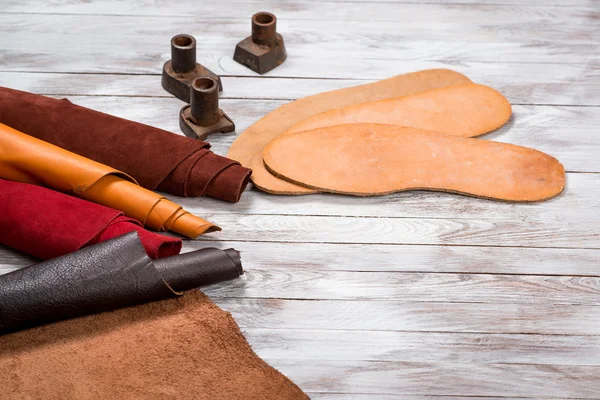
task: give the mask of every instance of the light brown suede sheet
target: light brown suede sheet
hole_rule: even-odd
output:
[[[253,169],[251,179],[255,186],[262,190],[273,193],[288,194],[306,194],[316,192],[279,179],[270,174],[263,164],[262,159],[263,147],[297,123],[320,113],[337,108],[368,102],[415,94],[443,87],[471,82],[467,77],[455,71],[444,69],[432,69],[400,75],[373,83],[322,93],[306,97],[281,106],[265,116],[251,126],[237,138],[229,150],[228,157],[238,161],[244,166]]]
[[[348,124],[315,129],[281,136],[267,145],[264,151],[264,161],[269,170],[279,177],[317,190],[361,196],[379,195],[408,190],[428,190],[454,192],[484,198],[520,202],[538,201],[551,198],[561,193],[565,185],[565,172],[563,167],[555,158],[536,150],[509,144],[460,137],[393,125],[377,124]]]
[[[230,314],[220,309],[199,291],[191,291],[182,297],[56,323],[11,334],[0,336],[0,375],[2,379],[1,399],[47,399],[51,400],[76,399],[84,400],[101,399],[190,399],[213,400],[248,399],[301,400],[309,399],[294,383],[260,359],[251,349]]]
[[[314,116],[291,127],[285,134],[329,126],[354,123],[378,123],[411,127],[463,137],[476,137],[497,129],[502,126],[510,119],[512,112],[511,105],[504,96],[492,88],[483,85],[468,83],[433,90],[418,94],[349,106],[328,111]]]

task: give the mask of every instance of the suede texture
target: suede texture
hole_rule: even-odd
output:
[[[330,126],[280,136],[265,147],[263,157],[266,167],[277,176],[308,187],[326,192],[366,196],[382,195],[409,190],[426,190],[450,192],[485,198],[515,202],[529,202],[546,200],[557,196],[564,190],[566,179],[564,167],[556,158],[536,150],[505,143],[461,137],[396,125],[356,123]]]
[[[251,171],[235,161],[216,155],[209,150],[210,144],[182,136],[146,125],[75,105],[65,99],[59,100],[21,91],[0,87],[0,122],[25,133],[85,157],[120,170],[133,177],[143,187],[182,196],[208,196],[232,202],[237,202],[248,183]]]
[[[152,258],[160,258],[179,254],[183,243],[180,239],[162,235],[145,230],[140,222],[132,218],[126,217],[119,211],[94,203],[34,185],[0,179],[0,243],[41,259],[50,259],[71,253],[81,248],[117,237],[130,232],[137,232],[148,255]]]
[[[0,399],[24,398],[29,399],[175,399],[226,400],[235,399],[258,400],[296,400],[308,398],[294,383],[260,359],[251,349],[230,314],[220,309],[199,291],[190,291],[182,297],[69,320],[6,335],[0,337],[0,374],[3,378]]]
[[[217,226],[190,213],[177,204],[154,192],[139,186],[131,176],[107,166],[26,134],[0,123],[0,177],[8,180],[45,186],[121,211],[127,216],[142,222],[144,226],[159,231],[172,231],[193,238],[205,233],[221,229]]]
[[[416,94],[444,87],[472,82],[467,77],[455,71],[444,69],[431,69],[400,75],[380,81],[308,96],[283,105],[274,110],[256,122],[236,138],[230,149],[227,156],[254,170],[251,178],[256,188],[271,193],[296,195],[316,193],[317,191],[277,178],[266,169],[263,163],[262,156],[264,147],[273,140],[295,125],[318,114],[338,108],[387,99]]]

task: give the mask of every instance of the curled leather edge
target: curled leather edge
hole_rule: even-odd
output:
[[[76,252],[31,266],[0,276],[0,334],[6,333],[52,322],[168,298],[177,296],[190,289],[239,277],[243,272],[239,254],[233,249],[221,250],[214,248],[203,249],[154,261],[149,258],[136,232],[132,232],[114,239],[82,249]]]
[[[153,192],[143,188],[129,175],[51,144],[27,135],[4,124],[0,124],[0,177],[10,180],[50,187],[59,191],[72,194],[78,197],[122,211],[126,215],[142,222],[145,226],[158,231],[170,230],[188,237],[193,238],[205,233],[221,230],[219,227],[184,210],[180,206]]]

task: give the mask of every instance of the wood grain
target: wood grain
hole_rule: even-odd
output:
[[[532,304],[459,303],[427,302],[426,297],[417,302],[362,300],[303,300],[222,298],[213,296],[212,299],[223,308],[231,312],[240,326],[245,329],[255,328],[317,330],[403,331],[491,333],[522,334],[589,335],[600,335],[600,309],[597,305],[586,306]]]
[[[205,15],[219,17],[244,18],[253,14],[258,7],[273,12],[281,19],[314,19],[359,20],[368,19],[377,21],[394,19],[393,17],[420,7],[424,10],[456,18],[457,15],[465,14],[463,10],[472,9],[474,5],[483,10],[502,10],[508,16],[523,10],[541,15],[552,15],[559,12],[561,8],[566,7],[588,8],[597,5],[597,0],[544,1],[540,0],[496,0],[487,4],[479,0],[416,0],[368,1],[369,7],[361,7],[366,0],[302,0],[291,3],[272,0],[263,1],[249,0],[228,1],[229,8],[217,3],[202,4]],[[124,3],[117,0],[103,0],[90,3],[85,1],[55,0],[48,4],[39,4],[32,0],[21,1],[7,0],[3,12],[19,13],[29,13],[33,10],[37,13],[43,13],[131,15],[147,16],[152,15],[165,17],[188,16],[197,4],[192,0],[179,1],[175,3],[169,3],[167,8],[164,1],[143,0],[132,3]],[[353,3],[359,5],[344,7],[338,4]],[[568,14],[566,18],[573,18],[573,14]],[[564,6],[556,9],[556,5]]]
[[[482,219],[460,218],[370,218],[312,216],[213,214],[202,213],[202,217],[222,227],[224,231],[201,237],[197,240],[267,241],[307,243],[421,244],[498,246],[585,248],[596,249],[600,248],[600,237],[597,220],[591,217],[587,220],[564,220],[552,218],[548,220],[524,220],[518,221],[511,218]]]
[[[600,336],[533,335],[414,332],[402,332],[321,330],[271,329],[245,329],[244,333],[250,342],[255,343],[253,350],[261,357],[269,359],[359,361],[452,363],[494,364],[579,365],[592,365],[596,366],[600,364]],[[548,352],[547,348],[554,348],[555,352]]]
[[[555,8],[550,9],[492,6],[484,7],[411,4],[401,7],[402,23],[393,18],[375,24],[368,18],[351,19],[353,30],[348,32],[348,20],[330,19],[279,19],[278,29],[286,39],[290,58],[272,74],[278,76],[293,76],[362,78],[365,71],[374,70],[390,75],[398,73],[396,60],[508,62],[523,63],[548,63],[595,64],[600,44],[590,40],[596,32],[597,13],[592,9]],[[0,14],[0,34],[4,39],[0,45],[1,62],[5,70],[28,71],[129,73],[157,73],[170,56],[168,43],[174,34],[185,32],[204,38],[198,49],[198,59],[216,74],[251,75],[251,71],[233,61],[231,57],[235,44],[249,34],[249,13],[234,19],[231,15],[209,17],[204,13],[172,18],[145,15],[142,24],[137,16],[46,14],[27,14],[27,18],[15,18],[15,14]],[[343,54],[344,65],[356,65],[356,73],[340,75],[340,58]],[[75,52],[81,37],[85,37],[89,51]],[[315,43],[319,43],[319,62],[315,62]],[[339,13],[337,5],[331,2],[330,13]],[[312,8],[311,15],[324,11]],[[380,11],[389,13],[389,4]],[[45,38],[44,42],[37,40],[41,34]],[[228,14],[237,8],[227,7]],[[56,43],[51,48],[44,43]],[[109,31],[101,28],[110,25]]]
[[[253,13],[261,7],[279,13],[283,11],[292,16],[298,11],[310,10],[313,3],[318,3],[321,7],[325,6],[330,8],[337,4],[349,3],[353,9],[347,10],[338,10],[342,12],[358,14],[364,4],[368,1],[369,6],[381,4],[389,4],[396,6],[407,4],[456,5],[462,6],[469,5],[499,5],[537,7],[541,8],[556,7],[595,7],[598,0],[496,0],[484,3],[480,0],[359,0],[297,0],[292,4],[270,0],[266,1],[248,0],[237,0],[227,2],[237,9]],[[30,13],[34,4],[36,13],[81,13],[94,15],[104,13],[116,15],[130,14],[144,16],[152,13],[166,16],[179,15],[187,15],[193,7],[197,5],[193,0],[180,1],[175,4],[168,3],[169,8],[164,7],[165,2],[148,0],[137,2],[140,8],[116,1],[99,0],[91,4],[85,1],[54,0],[51,4],[44,4],[40,5],[31,1],[6,0],[7,7],[5,12],[22,13]],[[208,4],[210,13],[221,12],[219,5]],[[333,18],[348,15],[339,13],[333,15]],[[361,11],[366,14],[371,12],[370,7]],[[315,18],[319,16],[308,13],[308,17]]]
[[[464,400],[530,400],[532,397],[491,397],[487,396],[483,397],[475,396],[455,396],[435,395],[431,396],[425,395],[415,395],[383,394],[377,393],[374,398],[374,394],[352,393],[335,393],[313,392],[309,392],[310,398],[314,400],[371,400],[375,398],[383,400]],[[536,396],[536,399],[542,400],[555,399],[555,398]]]
[[[0,12],[0,85],[70,99],[75,103],[179,133],[177,115],[183,103],[164,92],[159,83],[162,64],[170,58],[169,39],[177,33],[192,33],[198,40],[198,61],[223,76],[222,108],[234,119],[239,133],[268,112],[293,99],[426,68],[452,68],[503,93],[513,104],[514,116],[506,127],[484,138],[532,147],[557,157],[569,171],[566,192],[552,201],[526,205],[495,202],[441,193],[413,192],[366,199],[329,195],[281,197],[248,190],[238,204],[227,204],[211,199],[168,196],[196,214],[223,224],[224,232],[184,243],[184,252],[208,246],[241,249],[246,274],[239,280],[203,288],[218,305],[231,312],[258,354],[299,384],[312,398],[322,400],[412,399],[419,400],[467,400],[597,398],[600,391],[600,296],[600,135],[599,0],[426,0],[303,0],[292,2],[241,0],[210,2],[138,0],[134,2],[65,0],[46,2],[4,0]],[[231,59],[235,44],[250,33],[250,15],[262,9],[278,15],[278,30],[285,37],[289,59],[262,78]],[[33,258],[0,246],[0,274],[37,262]],[[212,149],[224,156],[236,135],[211,136]]]
[[[598,305],[598,298],[600,294],[600,277],[579,277],[519,276],[511,275],[410,273],[319,271],[296,271],[290,274],[280,270],[254,270],[247,270],[243,277],[230,283],[217,285],[205,289],[210,296],[253,298],[319,299],[354,300],[366,299],[441,302],[509,303]]]
[[[597,399],[597,395],[600,391],[600,382],[597,378],[600,373],[600,366],[590,366],[487,364],[389,362],[359,361],[339,361],[275,360],[265,359],[286,375],[295,377],[298,384],[308,391],[327,391],[371,394],[436,395],[471,396],[498,396],[517,397],[521,396],[537,398],[539,394],[550,393],[559,398],[574,398]],[[314,371],[327,371],[326,374],[315,376]]]
[[[565,167],[568,172],[600,172],[600,159],[595,155],[600,153],[600,138],[596,133],[600,128],[600,107],[514,106],[512,120],[500,130],[482,137],[487,140],[495,140],[535,148],[556,157]],[[94,96],[68,96],[74,103],[124,118],[144,123],[181,134],[178,124],[178,115],[183,103],[175,98],[116,97]],[[249,102],[244,99],[225,99],[220,102],[221,108],[236,121],[237,132],[242,132],[262,116],[284,103],[283,101],[260,100]],[[215,152],[224,155],[235,138],[236,134],[212,135],[210,141]],[[281,197],[274,197],[279,202]]]
[[[470,77],[473,81],[491,86],[498,90],[514,104],[571,105],[600,105],[600,71],[590,65],[534,64],[462,62],[458,64],[435,62],[424,63],[407,61],[400,61],[396,71],[391,72],[389,76],[406,71],[413,71],[425,68],[449,68],[454,69]],[[0,85],[47,95],[80,95],[173,97],[160,86],[160,69],[151,74],[138,75],[132,74],[121,75],[84,73],[69,73],[14,72],[2,71],[0,66]],[[261,79],[251,76],[222,76],[224,91],[220,94],[221,99],[270,99],[291,100],[319,93],[371,82],[374,79],[331,79],[305,78],[300,86],[297,79],[284,77],[272,77],[268,79]],[[511,75],[510,81],[504,78]]]
[[[374,272],[391,272],[488,274],[505,275],[588,276],[599,277],[598,259],[600,259],[600,250],[583,249],[521,248],[462,246],[408,245],[393,246],[381,245],[348,244],[306,243],[300,246],[296,243],[208,241],[184,241],[183,252],[209,247],[215,247],[223,249],[233,247],[241,252],[245,268],[250,272],[254,270],[277,272],[283,270],[290,274],[307,271],[318,271],[324,273],[332,271]],[[0,274],[28,265],[33,264],[37,260],[0,245]],[[355,254],[361,254],[365,258],[357,258]]]

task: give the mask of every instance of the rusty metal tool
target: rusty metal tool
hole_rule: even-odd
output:
[[[186,136],[197,139],[205,140],[208,135],[215,133],[226,133],[235,131],[235,125],[231,118],[219,108],[218,95],[218,84],[216,80],[208,76],[197,78],[191,83],[190,90],[190,104],[183,107],[180,112],[180,116],[179,120],[181,129]]]
[[[171,40],[171,59],[164,64],[162,74],[162,85],[164,89],[178,98],[188,103],[190,102],[190,90],[191,82],[197,78],[207,76],[212,78],[217,82],[219,91],[222,91],[222,85],[220,77],[202,65],[196,62],[196,41],[193,36],[186,34],[180,34],[175,36]]]
[[[267,12],[260,12],[252,15],[252,35],[243,40],[237,44],[234,54],[234,60],[260,74],[263,74],[275,68],[284,62],[287,56],[283,39],[281,35],[276,32],[276,25],[277,19],[275,15]]]

